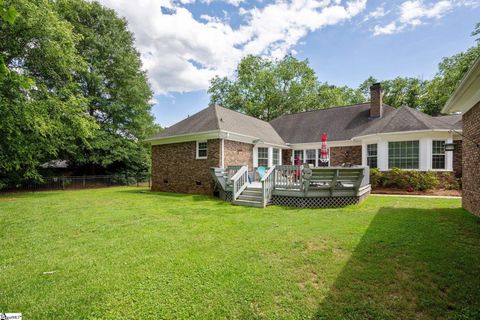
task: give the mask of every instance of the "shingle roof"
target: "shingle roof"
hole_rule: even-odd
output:
[[[217,106],[209,106],[209,107],[179,122],[155,135],[152,139],[162,138],[180,135],[199,133],[208,131],[221,130],[257,138],[265,142],[284,145],[285,143],[280,136],[269,123],[233,110]]]
[[[321,141],[321,136],[324,131],[326,133],[329,141],[340,141],[349,140],[365,130],[370,126],[382,120],[384,118],[370,119],[370,103],[325,109],[311,111],[293,114],[285,115],[275,119],[271,123],[275,129],[286,142],[291,143],[300,143],[317,142]],[[383,117],[390,115],[395,109],[387,105],[383,105]]]
[[[370,103],[353,105],[285,115],[275,119],[269,123],[236,111],[217,106],[211,106],[183,120],[155,135],[152,139],[221,130],[256,138],[268,143],[284,145],[285,142],[293,144],[300,143],[319,142],[324,131],[327,135],[329,141],[341,141],[350,140],[354,137],[380,133],[441,129],[450,130],[448,129],[462,130],[461,115],[454,115],[433,117],[408,107],[394,108],[384,104],[382,118],[370,118]]]
[[[400,107],[384,117],[379,121],[373,124],[357,135],[357,136],[361,136],[380,133],[387,133],[409,131],[441,129],[449,130],[450,129],[461,129],[461,120],[460,122],[456,119],[445,116],[446,117],[433,117],[409,107]]]

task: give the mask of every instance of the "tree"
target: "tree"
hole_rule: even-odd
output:
[[[264,120],[269,121],[283,114],[313,109],[316,105],[318,83],[314,72],[310,67],[307,60],[301,62],[289,54],[279,61],[273,61],[256,56],[250,55],[241,60],[237,68],[235,80],[217,77],[212,80],[208,91],[211,95],[210,103],[216,104],[245,113]]]
[[[379,81],[371,76],[363,82],[359,87],[359,89],[368,101],[370,94],[370,86],[375,83],[380,82],[383,90],[383,102],[386,104],[396,108],[403,106],[407,106],[415,109],[419,109],[426,82],[426,81],[417,78],[409,77],[398,77],[392,80]]]
[[[76,74],[76,80],[79,84],[81,93],[87,102],[89,115],[96,121],[97,128],[89,139],[83,142],[79,141],[79,151],[67,155],[77,164],[104,171],[132,170],[141,171],[149,169],[150,147],[140,142],[153,132],[154,128],[149,101],[152,95],[145,72],[143,71],[139,54],[135,48],[133,34],[127,30],[127,21],[118,17],[115,11],[106,8],[96,2],[89,2],[82,0],[58,0],[55,7],[63,18],[70,23],[79,39],[75,46],[77,51],[83,58],[83,64],[87,66]]]
[[[433,79],[426,84],[425,93],[421,100],[421,110],[426,113],[432,115],[436,115],[440,114],[441,110],[475,60],[480,57],[480,43],[478,45],[451,57],[443,58],[439,65],[439,70]]]
[[[322,109],[340,106],[363,103],[365,99],[360,89],[353,89],[347,86],[337,87],[339,86],[330,85],[326,82],[319,85],[316,105],[315,105],[314,109]]]
[[[50,1],[42,0],[17,0],[3,3],[6,8],[14,8],[18,15],[13,23],[0,21],[0,53],[5,65],[4,71],[0,75],[0,150],[0,182],[17,181],[24,179],[42,179],[37,171],[38,165],[59,155],[62,150],[75,151],[75,141],[84,141],[89,137],[95,125],[86,111],[86,102],[80,94],[74,76],[82,70],[83,63],[75,48],[78,38],[73,32],[70,24],[62,20],[55,11]]]

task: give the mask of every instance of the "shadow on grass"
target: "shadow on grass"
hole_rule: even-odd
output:
[[[352,255],[316,312],[314,319],[444,319],[448,318],[461,319],[480,319],[480,219],[471,215],[462,209],[446,209],[381,208],[372,221]]]

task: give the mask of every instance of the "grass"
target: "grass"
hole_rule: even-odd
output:
[[[360,205],[341,209],[294,209],[275,207],[260,209],[233,206],[208,197],[148,192],[144,189],[124,188],[4,195],[0,199],[0,312],[22,312],[25,319],[141,319],[218,318],[355,319],[470,319],[480,318],[480,219],[461,209],[459,199],[427,199],[372,196]]]

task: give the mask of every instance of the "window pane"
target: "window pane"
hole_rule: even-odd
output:
[[[197,155],[199,158],[203,158],[207,157],[207,152],[208,146],[207,142],[198,142],[197,147]]]
[[[409,141],[389,142],[388,148],[389,150],[388,160],[389,162],[389,168],[393,168],[395,167],[403,169],[419,169],[419,141],[417,140],[415,141]]]
[[[367,147],[367,165],[371,168],[377,168],[377,144],[368,144]]]
[[[316,165],[315,161],[316,151],[315,149],[308,149],[310,150],[306,150],[306,158],[305,162],[314,166]]]
[[[275,149],[274,147],[273,152],[273,157],[272,161],[273,165],[278,165],[280,163],[279,160],[279,149]]]
[[[258,148],[258,166],[268,166],[268,148]]]

